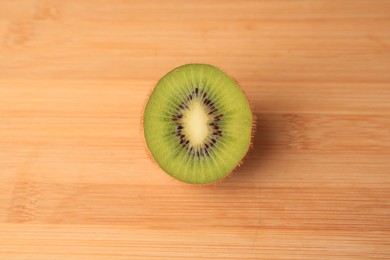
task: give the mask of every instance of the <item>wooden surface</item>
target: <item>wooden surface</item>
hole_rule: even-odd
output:
[[[53,1],[0,1],[0,259],[114,259],[390,259],[390,1],[116,1]],[[190,62],[209,63],[219,66],[239,81],[254,106],[259,122],[253,150],[242,167],[222,184],[207,187],[191,186],[180,183],[167,176],[148,157],[142,137],[141,117],[148,94],[161,76],[174,67]]]

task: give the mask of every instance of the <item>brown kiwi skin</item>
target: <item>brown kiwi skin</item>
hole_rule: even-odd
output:
[[[252,102],[248,98],[246,94],[236,79],[231,77],[244,94],[249,104],[252,116],[252,120],[251,139],[249,147],[241,161],[238,163],[232,171],[222,178],[212,182],[204,184],[196,184],[188,183],[172,177],[171,178],[180,183],[190,186],[199,186],[203,187],[218,186],[228,178],[236,171],[238,167],[242,166],[247,156],[251,150],[253,150],[254,146],[253,142],[256,131],[257,125],[257,118],[254,112],[254,108]],[[153,157],[150,150],[147,147],[144,131],[144,116],[146,107],[150,97],[154,89],[154,86],[149,92],[147,97],[144,102],[143,111],[140,122],[141,123],[142,135],[144,143],[144,147],[146,150],[148,156],[154,164],[158,166],[158,164]],[[201,63],[188,63],[178,66],[180,67],[186,65],[197,64]],[[227,75],[229,75],[223,70],[217,67]],[[169,176],[169,174],[165,174]]]
[[[146,99],[145,100],[143,106],[143,112],[140,120],[141,128],[141,133],[144,144],[144,148],[146,151],[147,156],[148,156],[153,163],[158,166],[157,162],[156,162],[147,146],[144,130],[144,118],[146,107],[150,98],[151,95],[154,89],[154,87],[149,91],[149,92]],[[158,80],[157,82],[154,86],[158,83]]]

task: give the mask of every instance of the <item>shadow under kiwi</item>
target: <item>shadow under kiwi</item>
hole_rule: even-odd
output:
[[[233,182],[237,180],[243,180],[254,179],[256,175],[261,174],[262,165],[266,164],[268,159],[269,159],[277,145],[277,141],[274,133],[280,132],[280,127],[281,122],[276,114],[268,113],[255,113],[256,119],[256,126],[254,134],[252,141],[252,147],[247,154],[243,160],[242,165],[235,169],[231,176],[226,181],[231,184]]]

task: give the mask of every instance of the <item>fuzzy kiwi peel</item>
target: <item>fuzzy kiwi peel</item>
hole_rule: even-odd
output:
[[[194,184],[206,184],[215,182],[226,177],[241,163],[251,146],[254,129],[254,119],[250,104],[238,84],[221,70],[211,65],[203,64],[187,64],[174,69],[160,79],[151,94],[145,108],[143,119],[144,135],[147,147],[156,163],[169,175],[183,182]]]

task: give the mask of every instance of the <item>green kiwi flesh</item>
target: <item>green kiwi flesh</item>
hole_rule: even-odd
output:
[[[225,177],[238,166],[246,154],[251,144],[253,119],[251,108],[249,102],[236,82],[219,69],[211,65],[203,64],[187,64],[174,69],[161,78],[155,87],[150,96],[145,109],[143,121],[144,127],[144,134],[147,146],[156,162],[166,173],[183,182],[194,184],[205,184],[214,182]]]

